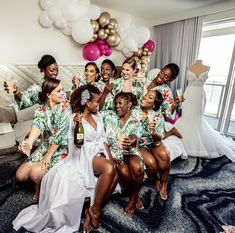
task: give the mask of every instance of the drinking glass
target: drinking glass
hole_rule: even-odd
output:
[[[27,155],[29,157],[30,157],[30,153],[31,151],[30,144],[26,141],[28,140],[23,140],[21,143],[21,148],[23,153]]]
[[[148,113],[149,120],[149,124],[150,123],[154,121],[155,114],[154,110],[150,110]],[[154,130],[150,130],[152,135],[153,133],[154,135]]]
[[[175,91],[177,92],[177,95],[181,100],[183,96],[183,89],[181,88],[179,88]],[[182,102],[181,102],[178,104],[177,111],[180,117],[182,114]]]
[[[126,135],[121,131],[120,130],[118,137],[120,150],[121,148],[123,150],[123,154],[128,154],[129,152],[129,150],[127,149],[123,149],[122,144],[125,137],[126,139]]]

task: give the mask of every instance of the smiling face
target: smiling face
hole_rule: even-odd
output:
[[[88,84],[93,84],[95,82],[96,78],[98,75],[96,68],[94,65],[88,65],[85,69],[85,75],[87,83]]]
[[[121,76],[126,80],[127,80],[131,79],[135,71],[130,64],[126,63],[124,63],[122,67]]]
[[[170,68],[164,68],[162,69],[161,69],[156,78],[156,80],[157,84],[161,84],[168,83],[171,81],[171,78],[173,74]]]
[[[108,82],[110,78],[112,78],[114,75],[115,71],[113,70],[112,69],[111,65],[107,63],[103,63],[101,67],[101,75],[103,79],[104,82]]]
[[[100,96],[97,94],[92,93],[93,98],[92,99],[92,100],[87,103],[87,108],[90,113],[95,114],[98,112],[99,108]]]
[[[116,98],[115,103],[115,109],[117,114],[120,118],[124,116],[131,111],[131,109],[132,103],[124,98],[125,97],[119,96],[120,97]]]
[[[55,63],[52,64],[48,66],[43,70],[44,74],[45,77],[48,78],[57,78],[59,70],[58,69],[58,65]]]
[[[140,105],[143,108],[152,109],[154,107],[154,103],[156,98],[156,92],[152,91],[150,91],[146,93],[144,97],[143,97],[141,102]]]
[[[63,94],[64,94],[62,89],[62,85],[60,83],[51,93],[47,95],[51,102],[55,104],[57,104],[61,102],[62,102],[63,98]]]

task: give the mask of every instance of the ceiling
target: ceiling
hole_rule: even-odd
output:
[[[155,25],[192,17],[199,15],[208,14],[207,12],[212,13],[216,12],[230,9],[235,7],[235,0],[91,0],[91,4],[95,4],[101,7],[126,13],[143,18],[147,21],[152,25]]]

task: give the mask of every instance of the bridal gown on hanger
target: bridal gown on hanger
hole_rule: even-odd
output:
[[[92,161],[95,155],[99,155],[102,153],[107,155],[104,145],[106,141],[106,136],[104,131],[103,122],[101,114],[92,115],[97,124],[97,129],[95,130],[83,117],[82,122],[84,129],[84,143],[81,149],[79,149],[74,145],[73,134],[74,130],[73,115],[70,120],[69,138],[69,155],[63,160],[52,168],[42,179],[39,204],[29,206],[21,211],[13,222],[14,229],[19,230],[22,226],[27,230],[31,232],[54,233],[71,233],[77,231],[80,224],[81,214],[85,197],[91,197],[91,205],[93,204],[97,179],[94,175],[92,164]]]
[[[206,95],[204,89],[204,85],[208,77],[208,71],[202,72],[197,78],[196,74],[190,71],[187,71],[186,76],[188,81],[188,85],[186,89],[184,94],[185,100],[182,104],[182,116],[175,124],[175,126],[183,136],[182,142],[188,155],[197,157],[210,158],[214,158],[219,157],[225,155],[235,163],[235,143],[233,140],[221,135],[218,131],[214,130],[206,121],[203,116],[205,108],[206,102]]]

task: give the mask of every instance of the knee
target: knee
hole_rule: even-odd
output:
[[[157,163],[155,159],[151,159],[147,161],[145,161],[145,163],[147,170],[148,170],[152,173],[156,172],[158,168],[157,165]]]
[[[43,173],[41,169],[37,168],[33,169],[32,168],[29,175],[31,180],[32,180],[36,183],[41,180],[44,174]]]
[[[115,175],[117,171],[116,172],[116,168],[115,164],[110,162],[111,163],[107,163],[105,169],[105,173],[110,176],[115,176]]]
[[[27,173],[17,170],[16,175],[15,176],[17,181],[25,181],[29,179],[29,173]]]
[[[141,163],[137,163],[133,164],[131,169],[133,172],[134,177],[132,178],[137,179],[143,178],[144,174],[144,169],[142,161]]]
[[[160,161],[166,163],[170,163],[170,158],[169,153],[165,150],[163,150],[159,152],[158,155]]]

